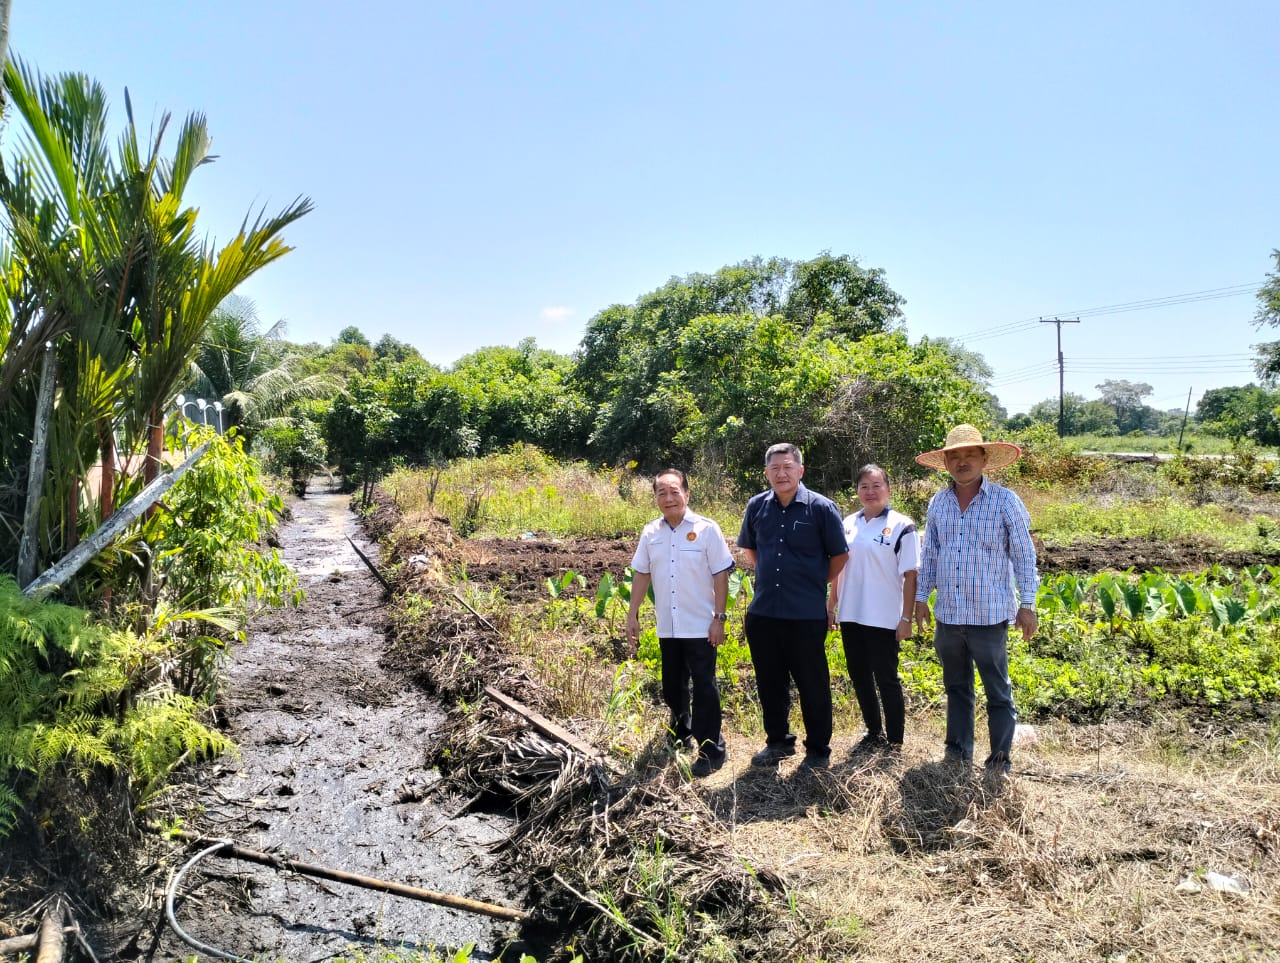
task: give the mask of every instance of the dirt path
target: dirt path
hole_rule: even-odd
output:
[[[503,817],[482,814],[453,817],[463,802],[430,790],[439,775],[424,768],[423,745],[442,714],[425,694],[380,668],[386,617],[380,587],[345,540],[348,535],[361,542],[345,496],[315,490],[294,506],[294,519],[281,531],[282,556],[295,570],[308,596],[302,609],[272,613],[253,625],[248,643],[234,650],[229,666],[226,697],[231,733],[242,753],[216,767],[200,791],[200,831],[258,850],[276,849],[299,860],[505,905],[516,905],[512,895],[498,879],[489,846],[503,838],[510,825]],[[200,864],[178,911],[180,924],[202,942],[245,956],[312,961],[354,949],[405,944],[451,948],[475,942],[475,960],[494,957],[511,927],[491,919],[335,883],[325,883],[213,857]],[[157,958],[185,957],[193,952],[166,931]],[[228,881],[241,896],[225,906]]]

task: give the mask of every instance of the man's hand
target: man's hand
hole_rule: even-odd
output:
[[[1038,617],[1036,611],[1030,608],[1019,608],[1015,620],[1015,625],[1022,630],[1024,641],[1029,641],[1038,629]]]
[[[724,642],[725,636],[725,624],[718,619],[713,618],[708,629],[708,641],[712,646],[717,648]]]
[[[638,613],[629,611],[626,620],[626,634],[628,642],[628,653],[629,657],[633,658],[637,655],[640,630],[638,618]]]
[[[927,601],[916,601],[914,607],[915,623],[918,630],[923,633],[928,631],[931,621],[931,615]]]

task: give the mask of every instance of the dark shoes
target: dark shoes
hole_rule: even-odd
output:
[[[800,765],[800,769],[812,771],[819,770],[825,770],[830,768],[830,751],[823,753],[808,752]]]
[[[1007,776],[1011,769],[1011,760],[1007,753],[999,752],[991,755],[984,763],[984,769],[987,774],[998,776]]]
[[[796,751],[794,740],[784,742],[767,744],[763,749],[752,756],[751,765],[758,767],[776,766],[782,759],[795,755]]]
[[[703,778],[722,768],[728,758],[728,752],[726,751],[717,756],[700,755],[691,768],[691,775],[696,778]]]
[[[852,748],[850,755],[855,756],[864,756],[878,753],[887,750],[890,744],[882,733],[868,733]]]

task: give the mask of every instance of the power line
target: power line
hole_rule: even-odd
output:
[[[1259,288],[1258,283],[1251,283],[1207,289],[1180,294],[1055,313],[1055,315],[1071,315],[1077,317],[1093,317],[1117,313],[1123,313],[1240,296],[1256,293]],[[987,340],[1031,329],[1039,323],[1039,318],[1031,318],[1020,321],[1011,322],[954,336],[953,340],[968,344],[975,341]]]

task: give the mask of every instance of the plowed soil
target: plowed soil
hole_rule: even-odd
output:
[[[571,570],[582,574],[592,586],[605,571],[619,576],[631,562],[635,542],[622,539],[570,539],[566,540],[478,538],[460,542],[456,547],[464,564],[467,578],[478,583],[500,585],[512,601],[524,601],[547,594],[546,581]],[[1041,573],[1119,571],[1134,570],[1139,572],[1160,569],[1169,572],[1199,571],[1215,563],[1235,568],[1256,564],[1280,564],[1280,553],[1223,552],[1195,542],[1176,543],[1132,538],[1082,540],[1067,546],[1041,546],[1037,557]]]

